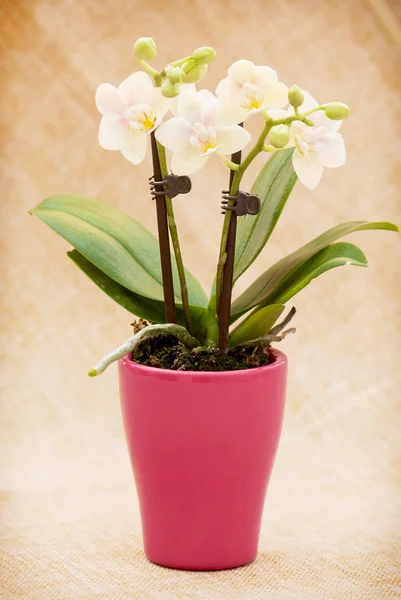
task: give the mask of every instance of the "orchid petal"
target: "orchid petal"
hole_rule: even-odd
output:
[[[276,109],[272,108],[274,109],[269,109],[266,111],[269,117],[273,118],[275,120],[283,119],[288,118],[289,114],[288,110],[280,109]]]
[[[201,169],[206,163],[209,157],[207,154],[201,155],[199,153],[196,149],[189,145],[188,145],[185,151],[181,151],[173,154],[172,161],[172,171],[178,175],[189,175]]]
[[[98,140],[101,147],[107,150],[120,150],[126,138],[128,130],[128,124],[121,116],[113,114],[106,114],[101,118],[98,135]]]
[[[327,117],[326,116],[323,110],[315,112],[307,118],[311,119],[317,126],[325,126],[329,132],[337,132],[342,124],[342,120],[332,120]]]
[[[146,132],[139,130],[130,130],[128,135],[126,136],[123,147],[121,148],[121,152],[125,158],[135,165],[140,164],[143,160],[146,153],[147,145],[147,136]]]
[[[219,100],[213,96],[211,100],[204,103],[201,107],[201,118],[202,122],[206,127],[210,126],[216,128],[219,124],[219,119],[221,107]]]
[[[154,114],[161,118],[167,113],[171,106],[171,99],[163,96],[160,88],[153,87],[152,91],[151,100],[151,104],[152,110]]]
[[[255,66],[254,69],[254,74],[253,83],[260,86],[260,87],[265,88],[271,85],[277,84],[279,82],[277,72],[273,69],[267,66]]]
[[[196,88],[195,84],[182,84],[180,88],[180,92],[179,95],[174,98],[170,100],[170,109],[174,116],[179,114],[179,107],[180,103],[182,100],[183,96],[189,93],[192,94],[196,92]]]
[[[193,125],[198,122],[201,122],[201,105],[197,92],[188,90],[183,96],[178,99],[177,115],[183,117]]]
[[[241,85],[245,82],[252,82],[253,80],[255,69],[255,65],[251,61],[245,60],[241,60],[234,62],[228,70],[228,75],[231,80],[238,85]]]
[[[220,145],[219,150],[219,154],[228,155],[234,153],[243,149],[247,145],[251,138],[250,133],[245,129],[237,125],[232,126],[223,128],[219,130],[218,135],[219,143]]]
[[[267,109],[272,108],[280,108],[288,103],[288,89],[286,85],[282,82],[278,82],[277,84],[267,87],[264,94],[264,98],[263,107]]]
[[[196,92],[196,94],[198,99],[202,104],[208,102],[210,102],[216,100],[216,96],[211,92],[209,90],[203,89]]]
[[[235,100],[235,98],[238,92],[238,87],[233,84],[233,83],[228,76],[220,81],[216,88],[216,96],[225,103],[229,103]]]
[[[159,143],[168,149],[174,152],[178,152],[188,145],[190,138],[194,133],[193,127],[190,124],[184,117],[174,117],[159,126],[155,133],[155,137]]]
[[[320,181],[323,173],[323,166],[321,163],[317,152],[309,154],[307,158],[302,155],[296,148],[293,153],[292,160],[293,167],[299,179],[304,186],[310,189],[315,189]]]
[[[251,117],[251,112],[246,109],[242,107],[237,103],[226,103],[222,102],[220,105],[219,120],[219,126],[224,127],[234,125],[244,122],[250,115]]]
[[[336,168],[342,166],[346,160],[346,152],[344,142],[342,137],[340,134],[333,132],[329,132],[320,140],[323,146],[319,153],[322,165],[329,168]]]
[[[118,114],[122,114],[125,108],[123,103],[119,95],[118,91],[116,87],[110,84],[104,83],[99,86],[96,91],[95,100],[97,108],[102,115],[111,113]]]
[[[302,105],[299,108],[299,112],[303,113],[313,109],[319,106],[319,104],[310,93],[305,90],[303,90],[304,97],[304,101]]]
[[[119,85],[118,90],[121,98],[126,105],[127,106],[133,106],[138,104],[151,102],[153,91],[153,83],[151,77],[146,73],[142,71],[139,71],[132,74]]]

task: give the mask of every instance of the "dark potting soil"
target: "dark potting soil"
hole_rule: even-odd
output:
[[[173,335],[161,335],[157,337],[144,339],[132,353],[131,359],[135,362],[148,366],[164,369],[186,371],[226,371],[241,370],[265,366],[274,362],[274,358],[270,351],[270,346],[262,345],[229,349],[228,354],[221,354],[217,349],[201,348],[190,349],[181,343]]]

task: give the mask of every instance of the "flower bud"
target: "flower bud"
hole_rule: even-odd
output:
[[[272,128],[269,133],[269,140],[272,146],[276,148],[281,148],[285,147],[288,143],[290,139],[290,130],[287,125],[281,124],[282,125],[277,125]]]
[[[182,81],[184,83],[194,83],[200,80],[206,73],[208,68],[206,64],[199,64],[194,60],[190,58],[182,67],[183,74]]]
[[[157,51],[156,45],[153,39],[148,37],[142,37],[137,39],[134,45],[134,53],[137,58],[141,60],[151,60],[156,57]]]
[[[199,64],[205,64],[209,63],[216,57],[216,53],[214,49],[210,47],[203,47],[196,49],[192,54],[192,58]]]
[[[174,84],[180,83],[182,78],[183,73],[180,67],[167,67],[166,70],[166,76],[171,83]]]
[[[303,104],[304,100],[304,95],[302,91],[297,85],[293,85],[289,90],[288,92],[288,96],[289,102],[294,108],[298,108],[299,107]]]
[[[161,86],[161,94],[165,97],[169,98],[173,98],[179,95],[180,89],[180,84],[178,83],[173,83],[167,78],[165,78]]]
[[[351,112],[349,107],[345,104],[340,102],[331,102],[326,105],[325,110],[325,116],[332,120],[342,120],[349,117]]]

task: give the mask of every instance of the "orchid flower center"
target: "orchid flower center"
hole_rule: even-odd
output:
[[[132,132],[143,131],[149,132],[154,129],[157,119],[157,118],[153,113],[152,108],[147,104],[138,104],[140,105],[133,106],[127,109],[125,116]]]
[[[294,137],[294,142],[297,149],[301,155],[307,159],[309,158],[309,154],[313,152],[319,152],[323,147],[321,140],[322,136],[327,133],[327,128],[324,126],[322,126],[311,128],[305,125],[298,129],[298,130]]]
[[[206,126],[201,123],[196,123],[194,126],[194,133],[196,134],[190,137],[190,144],[196,148],[201,149],[202,153],[210,153],[210,151],[214,151],[219,146],[219,142],[217,138],[217,133],[214,127],[210,126]]]
[[[250,110],[257,110],[263,107],[264,95],[263,91],[261,87],[250,83],[245,83],[242,87],[240,92],[238,96],[238,103],[244,108]]]

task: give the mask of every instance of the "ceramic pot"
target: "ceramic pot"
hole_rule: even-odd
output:
[[[256,556],[266,490],[273,465],[282,425],[285,397],[287,358],[282,352],[274,350],[275,362],[265,367],[232,372],[178,372],[142,366],[125,357],[119,361],[120,389],[123,420],[140,506],[145,552],[150,561],[167,567],[192,570],[216,570],[237,567],[253,561]]]

